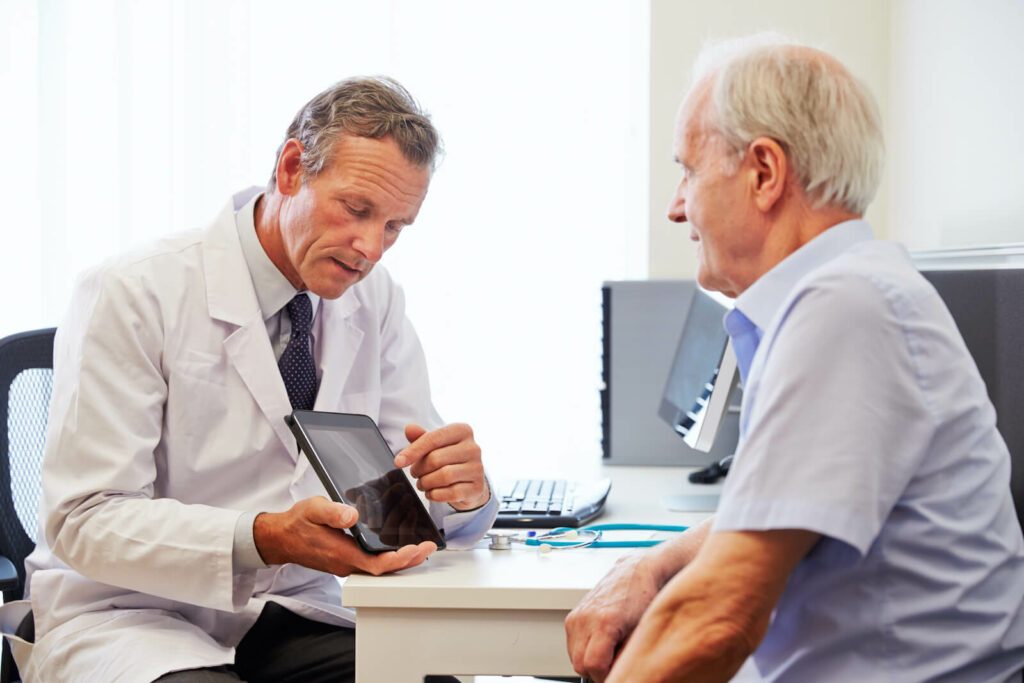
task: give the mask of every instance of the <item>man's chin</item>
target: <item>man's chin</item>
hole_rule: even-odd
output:
[[[312,281],[307,281],[307,289],[311,292],[324,299],[336,299],[342,296],[349,288],[365,278],[368,273],[350,270],[338,267],[335,272]]]
[[[329,281],[324,281],[307,284],[307,290],[323,299],[330,300],[340,298],[354,282],[341,282]]]
[[[723,289],[726,285],[720,279],[715,277],[704,265],[699,265],[697,273],[695,278],[700,287],[707,291],[718,292],[725,293]]]

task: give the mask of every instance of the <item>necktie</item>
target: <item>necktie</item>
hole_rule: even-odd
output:
[[[313,408],[317,392],[317,384],[316,369],[311,350],[310,335],[312,324],[312,306],[308,296],[304,293],[298,293],[286,306],[291,323],[291,335],[278,363],[292,408],[298,410],[309,410]]]

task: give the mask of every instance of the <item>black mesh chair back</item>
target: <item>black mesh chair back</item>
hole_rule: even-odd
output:
[[[52,388],[52,360],[55,329],[50,328],[12,335],[0,340],[0,557],[0,572],[14,570],[0,582],[5,602],[21,599],[24,591],[25,572],[24,561],[34,548],[41,483],[41,466],[45,442],[47,418]],[[16,680],[16,668],[5,640],[0,668],[0,683]]]

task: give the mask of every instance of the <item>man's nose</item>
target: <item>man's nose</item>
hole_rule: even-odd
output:
[[[677,223],[683,223],[687,221],[685,210],[685,201],[683,198],[681,193],[677,192],[673,197],[668,207],[667,214],[670,221]]]
[[[368,224],[359,232],[353,244],[353,248],[367,261],[374,264],[380,260],[383,254],[384,248],[384,238],[386,229],[384,224]]]

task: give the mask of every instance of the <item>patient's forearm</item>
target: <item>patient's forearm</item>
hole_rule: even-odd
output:
[[[708,535],[714,518],[708,518],[701,523],[692,527],[677,538],[668,541],[654,548],[649,554],[646,560],[655,573],[660,585],[664,585],[691,562],[696,556]]]

